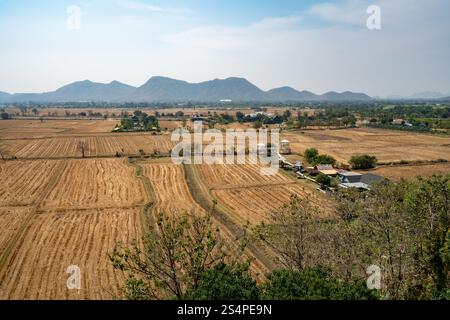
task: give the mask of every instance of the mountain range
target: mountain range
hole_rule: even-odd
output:
[[[189,101],[202,102],[218,102],[222,100],[231,100],[237,102],[286,102],[309,101],[367,101],[373,98],[363,93],[356,93],[348,91],[342,93],[330,92],[320,95],[307,91],[298,91],[290,87],[276,88],[265,92],[244,78],[233,77],[225,79],[216,79],[198,83],[193,83],[159,76],[150,78],[146,83],[139,87],[135,87],[116,81],[106,84],[93,82],[88,80],[75,82],[62,87],[53,92],[39,93],[26,93],[10,94],[0,91],[0,103],[19,102],[89,102],[183,102]]]

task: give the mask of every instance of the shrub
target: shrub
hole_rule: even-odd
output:
[[[213,268],[202,273],[199,277],[197,287],[189,289],[183,298],[190,300],[256,300],[260,298],[260,292],[255,280],[250,275],[248,271],[248,266],[243,266],[231,267],[222,263],[217,265]]]
[[[336,163],[336,159],[335,159],[331,156],[324,154],[317,156],[312,163],[315,165],[335,165]]]
[[[379,296],[373,291],[369,290],[363,281],[350,283],[344,282],[335,278],[330,275],[328,270],[320,267],[316,267],[302,271],[280,270],[274,271],[269,275],[266,283],[263,288],[263,298],[274,300],[377,300]]]
[[[377,162],[377,158],[375,156],[371,156],[366,154],[362,155],[360,155],[352,156],[349,162],[353,169],[367,169],[374,168]]]
[[[319,154],[318,150],[314,148],[310,148],[306,150],[305,150],[304,154],[305,160],[309,163],[313,163],[316,158]]]
[[[318,183],[324,186],[330,186],[331,182],[331,178],[328,176],[324,174],[320,173],[317,177],[316,179],[317,183]]]

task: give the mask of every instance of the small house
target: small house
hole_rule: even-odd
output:
[[[362,174],[360,174],[355,172],[347,171],[343,171],[338,174],[341,183],[356,183],[360,181],[361,179]]]
[[[338,172],[338,171],[334,169],[332,165],[318,165],[315,167],[319,174],[320,173],[329,176],[337,176]]]
[[[332,165],[317,165],[313,167],[307,167],[306,170],[309,174],[313,175],[317,175],[320,173],[321,173],[328,176],[333,176],[331,177],[337,176],[338,172],[338,171],[334,169]]]
[[[339,173],[339,178],[341,182],[339,185],[339,187],[346,189],[354,188],[360,190],[370,190],[371,186],[374,184],[383,182],[385,179],[384,177],[370,173],[365,174],[361,174],[354,172],[349,172],[347,171]]]

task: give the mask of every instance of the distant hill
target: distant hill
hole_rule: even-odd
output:
[[[319,100],[330,101],[365,101],[373,99],[369,96],[363,93],[355,93],[348,91],[342,93],[332,92],[328,92],[318,97]]]
[[[268,91],[267,94],[269,95],[268,99],[279,101],[302,101],[315,100],[319,97],[317,95],[311,92],[307,91],[298,91],[290,87],[282,87],[280,88],[276,88]]]
[[[78,101],[116,101],[126,97],[133,93],[136,88],[116,81],[106,84],[92,82],[88,80],[77,82],[64,86],[53,92],[45,93],[41,95],[40,100],[43,101],[57,102]]]
[[[217,79],[199,83],[190,83],[183,81],[162,77],[153,77],[134,92],[128,99],[140,101],[184,101],[188,100],[199,101],[218,101],[222,100],[245,101],[266,101],[264,92],[243,78],[228,78],[223,80]]]
[[[7,102],[11,100],[12,95],[11,95],[8,93],[4,92],[0,92],[0,102]]]
[[[244,78],[231,77],[226,79],[216,79],[198,83],[194,83],[158,76],[151,78],[144,84],[138,88],[115,81],[107,84],[93,82],[88,80],[71,83],[52,92],[37,94],[18,94],[10,95],[6,93],[0,93],[0,102],[81,102],[94,101],[117,102],[177,102],[186,101],[209,102],[218,102],[222,100],[231,100],[235,102],[277,102],[320,101],[357,101],[373,99],[367,95],[362,93],[346,92],[342,93],[330,92],[320,96],[308,91],[298,91],[290,87],[283,87],[270,90],[265,92]]]

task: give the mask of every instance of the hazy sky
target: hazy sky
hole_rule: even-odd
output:
[[[142,84],[152,76],[159,75],[195,82],[232,76],[244,77],[264,90],[285,85],[318,93],[349,90],[384,96],[393,94],[408,95],[416,92],[429,91],[450,92],[450,0],[366,0],[318,1],[210,0],[188,1],[100,0],[42,1],[0,0],[0,90],[12,93],[51,91],[70,82],[88,79],[99,82],[109,82],[116,80],[137,86]],[[381,8],[381,30],[370,30],[366,27],[367,7],[374,4]],[[74,4],[81,9],[80,29],[74,30],[67,27],[67,7]]]

